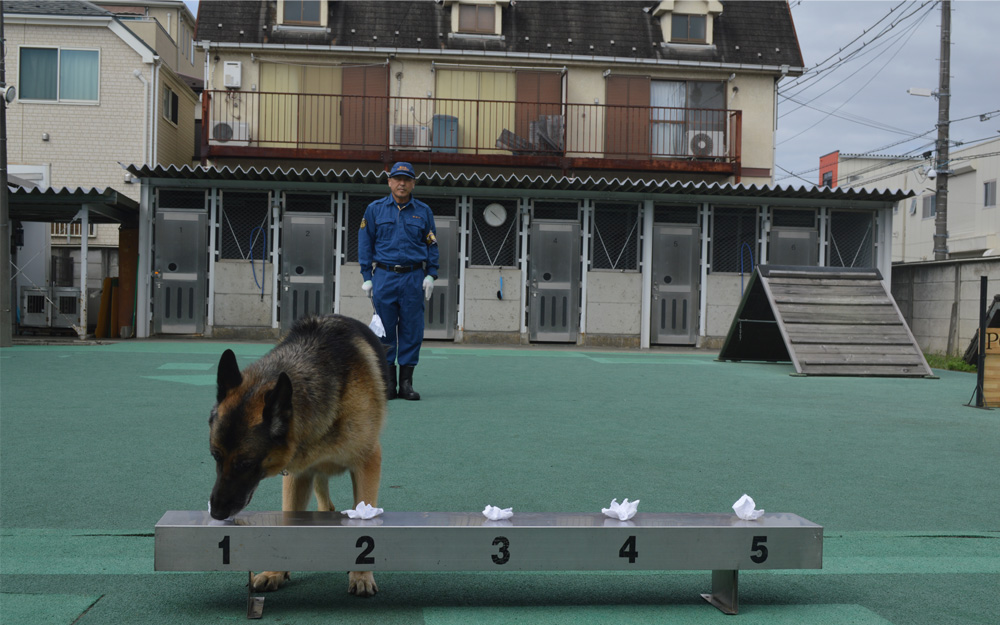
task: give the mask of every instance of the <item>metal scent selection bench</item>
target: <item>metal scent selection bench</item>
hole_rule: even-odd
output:
[[[479,513],[443,512],[388,512],[369,520],[352,520],[337,512],[243,512],[230,523],[214,522],[206,511],[168,511],[155,526],[155,570],[161,571],[560,571],[712,570],[712,590],[701,596],[727,614],[737,614],[739,570],[822,569],[822,527],[792,513],[768,513],[754,521],[744,521],[731,514],[689,514],[641,513],[624,522],[598,514],[516,514],[506,521],[490,521]],[[260,616],[263,598],[249,597],[248,616]]]

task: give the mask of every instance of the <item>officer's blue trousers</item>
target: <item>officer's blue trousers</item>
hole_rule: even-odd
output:
[[[424,310],[423,271],[416,270],[401,274],[377,268],[373,273],[373,296],[376,310],[386,331],[386,336],[381,339],[386,348],[386,359],[391,367],[398,361],[399,366],[417,366],[419,358],[419,353],[424,333]]]

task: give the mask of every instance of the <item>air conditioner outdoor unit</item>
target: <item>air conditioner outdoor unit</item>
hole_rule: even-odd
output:
[[[429,127],[421,125],[392,125],[391,147],[412,150],[431,150],[430,131]]]
[[[212,145],[241,146],[247,146],[249,143],[249,134],[247,122],[214,122],[209,142]]]
[[[711,131],[698,130],[687,132],[687,155],[701,158],[714,157],[721,157],[727,155],[727,148],[725,140],[725,133],[722,131]]]

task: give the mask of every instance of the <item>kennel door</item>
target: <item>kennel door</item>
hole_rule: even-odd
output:
[[[207,216],[206,212],[187,210],[159,210],[155,217],[154,254],[153,333],[158,334],[201,334],[205,331],[207,291],[207,261],[208,239]]]
[[[280,310],[280,323],[282,331],[287,331],[295,321],[310,314],[319,315],[333,313],[335,220],[333,216],[328,214],[287,212],[282,216]]]
[[[460,263],[460,230],[458,218],[435,216],[436,236],[439,249],[439,265],[438,278],[435,282],[432,298],[425,303],[425,324],[424,337],[430,339],[454,339],[457,321],[459,290],[458,286]]]
[[[579,332],[581,268],[581,231],[579,222],[537,219],[532,221],[530,229],[529,258],[529,299],[528,303],[529,341],[564,342],[576,343]]]
[[[655,224],[653,228],[652,255],[652,287],[650,313],[650,342],[654,344],[694,344],[696,340],[696,315],[698,303],[699,235],[698,225],[669,225]]]

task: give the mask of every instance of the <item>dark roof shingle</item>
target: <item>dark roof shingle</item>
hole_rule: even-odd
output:
[[[559,0],[521,0],[502,7],[502,37],[454,36],[451,32],[450,6],[430,0],[415,0],[407,2],[330,0],[327,30],[275,29],[276,4],[254,0],[201,0],[198,17],[198,40],[229,43],[260,44],[305,44],[369,48],[483,51],[487,53],[542,54],[672,60],[732,64],[802,67],[803,63],[788,4],[785,0],[758,0],[754,2],[723,0],[723,11],[714,22],[714,46],[664,45],[659,21],[647,9],[656,4],[648,0],[630,0],[574,2]]]

